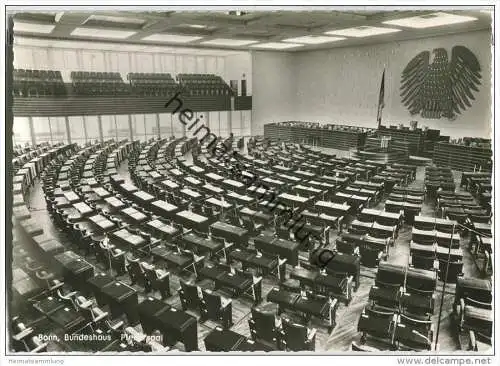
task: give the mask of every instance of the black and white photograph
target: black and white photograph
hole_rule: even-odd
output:
[[[332,356],[314,362],[401,364],[493,365],[495,353],[494,233],[495,1],[466,4],[363,4],[247,2],[149,5],[125,1],[121,4],[4,4],[5,32],[4,194],[5,336],[3,358],[12,364],[91,362],[93,357],[133,355],[129,362],[171,362],[154,356],[174,356],[172,362],[292,362],[291,355]],[[308,363],[308,358],[300,357],[293,362]],[[175,356],[204,356],[183,360]]]

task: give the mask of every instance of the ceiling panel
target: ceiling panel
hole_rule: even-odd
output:
[[[101,41],[149,47],[170,45],[201,49],[247,50],[258,48],[255,43],[242,45],[246,42],[227,42],[227,46],[217,45],[210,41],[216,39],[252,40],[262,43],[279,43],[286,39],[305,39],[337,33],[335,31],[358,27],[389,27],[401,30],[395,33],[358,37],[341,34],[347,38],[339,41],[318,43],[309,42],[300,47],[284,49],[288,52],[299,52],[338,47],[354,46],[407,40],[440,35],[491,29],[491,15],[482,11],[486,7],[477,7],[470,10],[430,9],[414,11],[381,11],[369,8],[333,8],[327,11],[262,11],[257,6],[257,10],[240,13],[221,11],[178,11],[164,10],[143,12],[123,11],[82,12],[78,11],[50,12],[16,12],[14,20],[30,23],[34,26],[17,27],[14,36],[35,37],[54,40],[75,41]],[[446,13],[475,17],[475,21],[427,28],[413,28],[405,27],[395,20],[434,13],[438,11]],[[197,37],[186,46],[160,38],[154,35],[163,33]],[[118,36],[109,30],[129,31],[121,38],[106,37],[107,34]],[[89,32],[84,28],[97,29]],[[45,33],[38,32],[43,28]]]

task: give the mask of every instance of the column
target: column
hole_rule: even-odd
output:
[[[86,117],[87,116],[82,116],[83,121],[83,125],[84,133],[85,143],[89,142],[88,141],[87,122]]]
[[[132,117],[129,113],[128,117],[129,133],[131,143],[133,141],[134,141],[133,127],[132,118]]]
[[[36,145],[36,141],[34,128],[32,116],[28,117],[28,121],[30,133],[32,145],[34,146]]]
[[[55,143],[53,141],[52,129],[51,126],[51,122],[50,117],[48,117],[48,121],[50,137],[51,144]]]
[[[99,136],[99,140],[102,142],[104,142],[103,136],[103,132],[102,123],[101,115],[96,116],[98,117],[98,122]]]
[[[228,132],[229,136],[232,131],[232,110],[229,111],[226,111],[226,112],[228,115],[227,119],[228,123],[228,128],[229,134]]]
[[[161,138],[160,123],[160,118],[158,113],[156,113],[156,122],[157,134],[158,138]],[[154,56],[153,59],[154,61]]]
[[[205,126],[210,129],[210,112],[205,112],[204,117]]]
[[[72,143],[71,138],[71,134],[69,122],[69,117],[67,116],[65,116],[65,123],[67,136],[67,140],[70,145]]]

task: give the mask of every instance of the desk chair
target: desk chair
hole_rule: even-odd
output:
[[[183,233],[184,229],[182,225],[175,222],[172,223],[172,224],[175,229],[180,233]]]
[[[99,240],[101,241],[98,241],[97,245],[93,246],[94,252],[96,259],[99,263],[103,264],[106,269],[109,269],[110,263],[110,258],[111,254],[110,251],[113,247],[114,246],[106,245],[103,240]]]
[[[226,215],[226,219],[229,220],[229,223],[234,226],[239,226],[243,224],[242,220],[241,222],[240,220],[236,214],[232,212],[227,212]],[[230,201],[227,201],[230,203],[234,205],[235,205],[235,203]]]
[[[94,326],[98,326],[102,322],[107,319],[109,313],[104,311],[98,307],[96,303],[92,300],[90,300],[81,295],[75,297],[75,303],[78,309],[83,311],[86,318],[91,322],[88,324],[94,331]]]
[[[385,239],[389,240],[393,242],[395,234],[395,231],[393,226],[387,226],[378,224],[368,230],[370,236],[379,239]],[[393,232],[390,235],[389,232]]]
[[[125,274],[126,270],[126,260],[125,256],[126,252],[118,248],[112,248],[111,251],[111,265],[112,267],[116,272],[118,276]]]
[[[157,290],[161,293],[162,299],[165,299],[171,295],[170,290],[169,272],[161,269],[157,269],[152,265],[143,262],[140,265],[144,271],[145,277],[145,291],[146,293],[152,290]]]
[[[208,239],[208,233],[202,232],[198,230],[194,229],[193,228],[193,233],[198,236],[205,239]]]
[[[192,211],[198,214],[203,215],[203,205],[201,203],[197,202],[193,202],[191,205],[191,207]]]
[[[90,251],[90,247],[92,239],[92,233],[84,229],[77,224],[76,223],[73,227],[74,231],[72,236],[73,242],[77,245],[80,250],[84,250],[87,253],[91,252]]]
[[[44,282],[49,293],[52,293],[56,291],[64,285],[64,283],[62,280],[58,279],[54,273],[47,272],[46,270],[42,270],[35,273],[36,277],[39,281]]]
[[[449,220],[453,220],[462,225],[463,225],[467,222],[468,216],[466,213],[459,213],[449,212],[445,211],[445,218]],[[458,227],[455,229],[462,230],[464,229],[460,227]]]
[[[216,236],[211,234],[210,236],[211,240],[222,245],[223,249],[226,245],[226,243],[225,238]]]
[[[425,351],[430,351],[432,348],[432,340],[425,334],[420,332],[416,329],[406,324],[402,323],[396,323],[395,327],[394,336],[394,345],[397,350]]]
[[[181,302],[182,309],[185,311],[189,309],[192,310],[199,310],[201,307],[201,296],[202,298],[201,289],[197,285],[190,283],[186,282],[181,279],[180,282],[181,287],[178,290]]]
[[[295,323],[291,320],[283,317],[282,322],[282,329],[280,333],[280,339],[283,349],[287,351],[315,351],[316,334],[317,330],[314,328],[309,328],[306,326],[301,324]]]
[[[126,263],[126,268],[129,275],[129,277],[131,281],[131,285],[138,283],[143,287],[145,287],[146,283],[146,279],[144,271],[142,267],[138,258],[131,258],[127,257],[126,259],[127,265]]]
[[[272,304],[273,307],[273,311],[267,311],[262,307],[252,307],[251,312],[252,317],[248,321],[251,337],[254,341],[262,341],[276,348],[280,346],[279,342],[280,338],[281,324],[281,318],[276,316],[278,308],[276,304]]]
[[[30,257],[25,257],[24,259],[25,265],[24,263],[24,268],[29,272],[31,273],[35,273],[42,270],[44,268],[41,264]]]
[[[19,317],[15,317],[11,320],[13,347],[17,352],[22,352],[37,353],[46,352],[47,350],[48,343],[44,342],[37,336],[33,334],[35,330],[31,327],[28,327],[23,323]]]
[[[212,217],[217,214],[219,213],[217,212],[216,212],[212,206],[207,205],[203,205],[203,211],[204,215],[208,217]]]
[[[244,216],[241,219],[241,220],[245,229],[246,229],[253,235],[257,235],[261,232],[264,227],[264,225],[255,223],[251,218]],[[239,223],[238,225],[235,226],[239,226]]]
[[[438,236],[436,237],[436,241],[437,245],[445,248],[449,248],[450,244],[452,248],[459,248],[460,244],[460,239],[455,237],[454,236],[453,238],[451,233],[439,233],[438,231]]]
[[[368,335],[382,341],[392,344],[395,322],[395,314],[386,310],[375,307],[366,307],[361,314],[358,324],[358,331],[363,332],[360,341],[362,345],[366,343]]]
[[[431,314],[424,315],[420,315],[406,312],[402,312],[402,313],[398,315],[397,322],[411,328],[426,338],[427,338],[428,342],[424,341],[423,343],[418,342],[416,343],[420,343],[420,347],[423,346],[424,350],[433,341],[434,331],[434,325],[431,318]],[[419,348],[418,346],[415,348]]]
[[[287,228],[282,226],[278,226],[277,228],[276,226],[275,233],[276,237],[287,240],[290,240],[290,230]]]
[[[478,301],[467,297],[460,299],[459,324],[461,330],[468,330],[471,335],[471,342],[474,346],[476,342],[476,338],[491,345],[493,315],[491,303]]]
[[[436,267],[435,256],[426,256],[414,254],[411,254],[409,258],[409,266],[412,267],[420,269],[430,270],[434,270],[438,269]]]
[[[335,242],[336,246],[336,250],[341,253],[352,255],[358,255],[359,253],[359,247],[354,243],[345,241],[340,238],[337,238]]]
[[[62,287],[57,289],[57,294],[60,299],[65,302],[69,304],[76,310],[78,310],[75,302],[75,298],[78,293],[77,291],[71,291],[65,292],[63,288]]]
[[[471,223],[472,222],[489,224],[491,223],[491,219],[490,215],[471,214],[470,215],[469,214]]]
[[[224,329],[229,329],[233,325],[232,318],[232,299],[227,299],[220,295],[208,289],[202,289],[202,297],[200,303],[201,316],[203,320],[208,319],[221,322]]]
[[[374,347],[369,347],[371,346],[357,344],[357,343],[353,341],[351,344],[351,349],[352,351],[363,352],[379,352],[380,350]]]
[[[452,283],[456,283],[457,279],[457,277],[463,274],[463,262],[461,261],[457,261],[455,262],[450,262],[449,265],[447,282]],[[447,261],[442,259],[438,259],[439,261],[439,268],[438,275],[439,279],[444,280],[444,279],[446,275]]]
[[[364,266],[373,268],[377,267],[383,257],[384,253],[380,250],[371,246],[367,243],[362,243],[359,248],[360,258],[361,256],[361,262]]]

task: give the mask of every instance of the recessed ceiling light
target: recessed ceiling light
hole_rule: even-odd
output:
[[[80,27],[74,29],[71,33],[71,35],[76,36],[80,36],[96,38],[107,38],[124,39],[129,37],[136,33],[135,31],[112,30],[108,29],[92,28],[88,28]]]
[[[223,38],[220,38],[211,40],[205,41],[200,43],[210,45],[229,46],[244,46],[256,43],[258,43],[259,42],[254,40],[230,39]]]
[[[438,12],[425,15],[406,18],[398,19],[391,20],[383,22],[385,24],[394,25],[412,28],[427,28],[461,23],[473,21],[477,20],[477,18],[470,16],[452,14]]]
[[[188,36],[184,35],[168,34],[154,34],[141,39],[147,41],[163,42],[168,43],[186,43],[201,39],[204,37],[198,36]]]
[[[207,25],[193,24],[185,24],[184,26],[197,29],[203,29],[208,27]]]
[[[48,24],[28,23],[15,21],[14,24],[14,32],[20,32],[39,33],[48,34],[52,32],[56,25]]]
[[[299,47],[304,46],[303,44],[287,43],[274,42],[271,42],[267,43],[263,43],[249,46],[252,47],[258,48],[273,49],[285,49]]]
[[[141,24],[145,23],[145,20],[138,18],[120,17],[114,16],[96,15],[92,15],[86,20],[95,20],[111,22],[120,23],[121,23]]]
[[[325,32],[325,34],[352,37],[365,37],[393,33],[401,31],[400,29],[390,28],[377,27],[367,26],[361,26],[357,27],[349,28],[346,29],[336,30]]]
[[[283,42],[303,43],[306,44],[319,44],[326,43],[343,40],[346,38],[342,37],[338,37],[320,36],[316,36],[308,35],[310,36],[305,36],[292,38],[284,39]]]
[[[59,12],[55,14],[55,21],[58,22],[59,22],[62,17],[64,14],[64,12]]]

